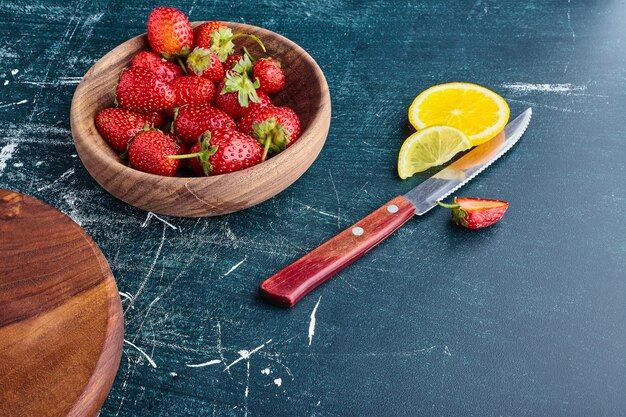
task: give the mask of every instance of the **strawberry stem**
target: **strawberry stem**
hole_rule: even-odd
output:
[[[232,36],[231,40],[236,39],[236,38],[245,36],[250,37],[256,41],[259,45],[263,51],[263,52],[267,52],[267,51],[263,43],[256,35],[250,34],[241,33],[237,33]]]
[[[180,57],[176,57],[176,60],[178,64],[181,68],[184,74],[184,75],[188,75],[188,72],[185,65]]]
[[[460,205],[456,204],[448,204],[440,202],[441,201],[436,201],[437,204],[442,207],[450,209],[456,209],[460,208]]]
[[[195,157],[199,157],[205,152],[199,152],[195,153],[179,155],[167,155],[166,157],[169,159],[186,159]]]
[[[265,161],[267,157],[267,155],[269,151],[270,146],[272,142],[271,137],[270,135],[267,135],[266,139],[265,137],[264,149],[262,157],[262,161]]]

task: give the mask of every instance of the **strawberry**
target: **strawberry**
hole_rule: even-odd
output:
[[[117,103],[122,107],[135,112],[145,114],[164,109],[173,105],[176,98],[175,94],[168,84],[158,78],[149,70],[142,68],[131,68],[125,70],[121,73],[117,89]]]
[[[210,49],[212,45],[212,38],[211,36],[214,31],[217,31],[221,28],[229,28],[224,22],[218,21],[209,21],[198,26],[195,30],[194,34],[196,46],[207,49]]]
[[[508,207],[508,203],[500,200],[491,200],[475,198],[455,198],[453,204],[446,204],[437,202],[440,206],[451,209],[453,219],[457,224],[470,229],[476,229],[486,227],[495,223],[501,219]]]
[[[285,107],[265,106],[267,107],[257,108],[241,118],[238,123],[238,130],[254,137],[264,147],[263,160],[265,160],[268,152],[273,153],[279,153],[298,139],[300,132],[300,122],[298,116],[291,108]]]
[[[246,114],[250,111],[249,106],[249,102],[259,102],[260,100],[257,93],[257,89],[259,85],[258,80],[253,83],[247,75],[231,71],[226,73],[225,79],[220,82],[217,89],[218,93],[216,99],[216,106],[234,118],[239,118]]]
[[[160,79],[166,82],[170,82],[175,78],[183,75],[182,69],[177,65],[171,62],[165,60],[155,53],[148,51],[141,51],[133,58],[130,64],[131,68],[144,68],[151,71]]]
[[[145,117],[121,108],[109,108],[101,111],[96,115],[95,122],[97,129],[106,141],[116,152],[121,153],[126,151],[129,141],[150,122]]]
[[[196,47],[187,58],[187,69],[189,73],[206,78],[215,83],[220,82],[223,78],[225,74],[224,68],[217,55],[204,48]]]
[[[145,118],[146,118],[152,127],[159,128],[166,122],[166,116],[164,112],[162,111],[155,111],[155,112],[144,114],[141,115]]]
[[[194,76],[183,76],[176,79],[170,84],[175,93],[176,97],[175,104],[171,107],[179,107],[186,104],[190,104],[213,103],[215,97],[216,91],[215,85],[208,79],[193,75]]]
[[[260,101],[256,102],[252,102],[254,101],[249,102],[248,108],[248,112],[251,112],[257,109],[264,107],[270,106],[272,105],[272,101],[269,95],[263,91],[257,90],[257,95]]]
[[[223,65],[226,71],[232,70],[234,65],[238,62],[243,58],[243,55],[239,54],[232,54],[234,55],[229,55]]]
[[[166,176],[173,176],[181,164],[179,160],[167,158],[168,155],[178,155],[182,153],[183,149],[176,141],[159,130],[153,129],[140,131],[135,137],[128,148],[128,158],[130,166],[135,169],[152,174]]]
[[[253,72],[255,78],[259,80],[260,85],[259,88],[260,90],[270,94],[282,91],[285,85],[285,76],[278,61],[270,58],[265,58],[257,61],[254,65]]]
[[[218,129],[212,132],[207,131],[202,136],[199,142],[192,146],[189,154],[176,156],[171,159],[192,158],[189,162],[189,166],[196,175],[219,175],[244,169],[257,164],[261,161],[263,150],[254,138],[235,130],[227,129]]]
[[[197,143],[201,135],[208,130],[212,131],[221,128],[236,129],[236,123],[232,118],[222,111],[207,104],[192,104],[181,107],[178,111],[173,126],[173,130],[180,139],[190,144]]]
[[[156,7],[150,14],[148,18],[147,29],[148,40],[151,48],[154,52],[169,60],[178,60],[180,63],[180,58],[188,55],[192,51],[194,40],[193,31],[190,23],[184,13],[174,8],[164,7]]]

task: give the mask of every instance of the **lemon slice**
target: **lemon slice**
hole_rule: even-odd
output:
[[[410,123],[418,130],[435,125],[442,125],[454,127],[462,131],[468,138],[472,147],[481,144],[496,136],[505,126],[508,121],[510,113],[509,107],[504,99],[493,91],[475,84],[455,82],[433,86],[419,94],[410,106],[408,115]]]
[[[424,171],[431,167],[443,164],[448,161],[459,152],[469,149],[471,147],[470,142],[465,134],[456,128],[445,126],[432,126],[413,134],[405,140],[400,150],[398,160],[398,173],[401,178],[405,179],[416,173]]]

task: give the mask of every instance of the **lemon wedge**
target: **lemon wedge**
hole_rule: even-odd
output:
[[[400,150],[398,160],[398,173],[401,178],[405,179],[415,174],[426,170],[431,167],[443,164],[451,159],[458,153],[470,148],[471,144],[466,135],[458,129],[447,126],[431,126],[415,133],[408,137],[404,142]]]

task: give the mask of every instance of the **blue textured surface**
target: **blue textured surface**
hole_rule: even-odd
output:
[[[333,99],[333,117],[328,141],[318,160],[296,184],[266,203],[235,215],[206,219],[151,218],[111,197],[92,180],[75,154],[69,129],[70,99],[80,78],[99,57],[123,41],[142,32],[148,14],[156,2],[91,1],[0,1],[0,186],[35,196],[66,212],[94,238],[109,261],[121,291],[135,297],[132,302],[124,298],[126,339],[145,351],[158,366],[154,369],[141,353],[126,343],[118,376],[100,416],[579,416],[617,416],[626,414],[626,228],[621,213],[626,197],[626,30],[624,1],[345,1],[171,2],[195,20],[216,19],[247,22],[281,33],[307,49],[325,71]],[[493,228],[471,232],[453,226],[444,210],[435,210],[407,224],[387,241],[290,310],[273,308],[258,299],[257,286],[262,280],[398,194],[408,191],[429,174],[401,182],[395,172],[397,150],[410,131],[405,112],[415,95],[431,85],[450,81],[473,81],[496,90],[509,101],[514,116],[530,105],[534,110],[533,123],[517,147],[461,191],[461,195],[508,200],[511,206],[504,219]],[[316,304],[314,335],[309,339],[311,316]],[[194,368],[186,366],[215,360],[220,363]]]

